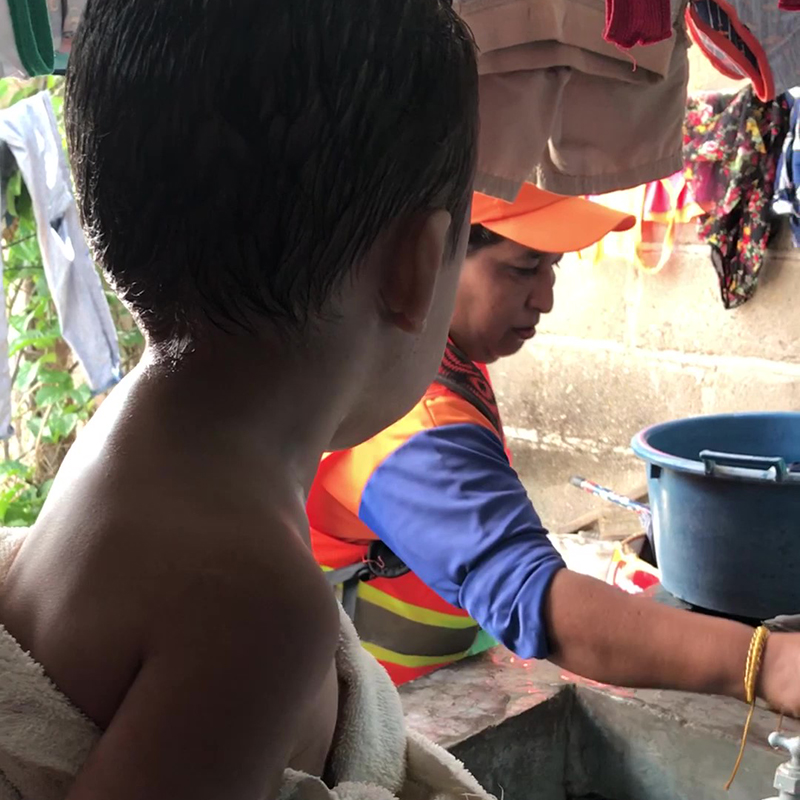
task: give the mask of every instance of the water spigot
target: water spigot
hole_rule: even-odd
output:
[[[780,791],[779,800],[788,800],[792,798],[800,798],[800,736],[790,737],[778,732],[772,732],[769,737],[769,744],[775,748],[781,748],[790,754],[790,760],[779,766],[776,771],[774,783],[774,787]]]
[[[778,732],[772,732],[768,739],[770,746],[777,749],[779,748],[787,751],[791,757],[788,763],[791,767],[800,770],[800,736],[789,737],[782,733]]]

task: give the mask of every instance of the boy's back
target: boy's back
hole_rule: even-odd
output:
[[[333,659],[338,633],[338,613],[330,591],[307,557],[305,520],[291,480],[268,444],[257,450],[236,437],[246,432],[224,424],[200,437],[197,432],[216,401],[231,404],[228,397],[206,390],[202,405],[142,377],[141,369],[102,406],[96,419],[70,453],[43,516],[26,539],[6,579],[0,613],[7,629],[43,664],[53,683],[102,729],[110,727],[106,747],[116,738],[124,745],[115,757],[114,770],[126,768],[118,759],[137,730],[147,731],[148,746],[129,765],[130,771],[156,784],[128,785],[129,796],[149,796],[173,774],[182,759],[222,775],[224,786],[207,779],[209,798],[229,791],[258,725],[267,725],[284,736],[289,749],[272,751],[286,765],[321,775],[336,721],[337,698]],[[123,699],[133,707],[123,729],[111,725]],[[225,768],[217,739],[239,742]],[[208,741],[202,722],[215,717],[214,740]],[[160,760],[167,772],[148,775],[148,765]],[[265,753],[250,753],[268,766]]]
[[[25,538],[0,592],[0,622],[41,665],[59,690],[104,732],[68,795],[71,800],[98,798],[256,798],[275,796],[286,766],[321,776],[325,771],[339,706],[334,660],[339,632],[338,608],[309,551],[304,498],[323,450],[354,445],[400,416],[421,395],[441,356],[463,249],[476,128],[476,75],[471,42],[445,0],[286,0],[230,4],[221,0],[89,0],[68,75],[68,134],[84,221],[99,260],[146,330],[149,345],[142,363],[105,402],[69,454],[38,522]]]

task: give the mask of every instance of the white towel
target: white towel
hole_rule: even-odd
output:
[[[441,748],[414,733],[406,731],[400,699],[386,672],[360,645],[354,627],[341,609],[341,629],[336,661],[341,688],[340,712],[330,758],[332,790],[319,778],[287,769],[278,800],[493,800],[458,761]],[[62,800],[100,734],[95,725],[76,709],[45,675],[43,668],[22,650],[10,634],[0,625],[0,800]],[[1,583],[25,535],[24,529],[0,529],[0,579]]]

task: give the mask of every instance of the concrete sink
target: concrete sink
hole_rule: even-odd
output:
[[[726,699],[669,692],[631,690],[594,684],[565,673],[551,664],[521,661],[501,648],[483,656],[440,671],[400,689],[409,725],[450,749],[496,797],[510,800],[754,800],[770,797],[775,768],[789,756],[770,750],[766,737],[779,723],[774,713],[757,709],[742,767],[730,793],[723,788],[734,763],[747,710],[743,704]],[[784,722],[784,731],[796,734],[800,727],[794,720]]]

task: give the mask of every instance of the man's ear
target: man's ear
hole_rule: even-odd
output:
[[[387,244],[381,286],[381,295],[388,321],[407,333],[419,333],[424,329],[430,309],[439,272],[444,264],[449,232],[452,221],[451,215],[445,210],[434,210],[405,220],[394,228]]]

